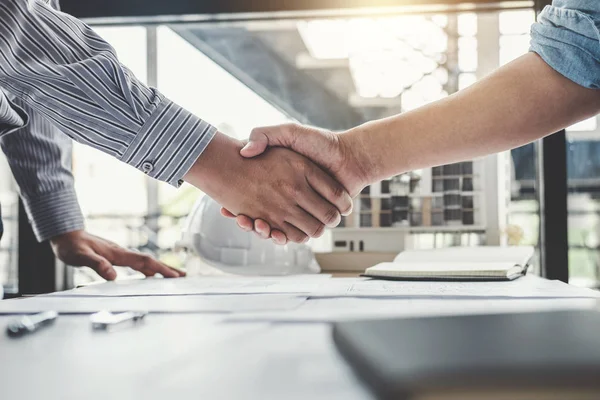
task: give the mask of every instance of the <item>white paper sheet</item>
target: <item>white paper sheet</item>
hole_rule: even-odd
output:
[[[434,281],[406,281],[372,280],[365,278],[332,279],[321,285],[318,291],[311,293],[309,297],[410,297],[431,298],[448,297],[463,298],[476,297],[499,298],[600,298],[600,292],[594,291],[590,289],[580,288],[557,281],[552,281],[534,276],[527,276],[511,281],[489,282],[456,282]]]
[[[55,311],[62,314],[82,314],[93,313],[103,310],[115,312],[134,311],[145,311],[159,313],[202,313],[215,312],[224,313],[292,310],[302,304],[307,298],[294,295],[286,295],[271,294],[267,295],[225,295],[203,296],[194,295],[186,296],[141,296],[119,297],[72,297],[40,296],[24,299],[0,301],[0,314],[16,314],[35,313],[45,311]]]
[[[599,306],[598,300],[592,299],[498,299],[494,300],[484,299],[471,300],[459,299],[405,299],[340,297],[334,298],[310,299],[296,309],[284,312],[244,313],[226,316],[225,321],[234,322],[331,322],[363,319],[425,317],[437,316],[521,312],[533,312],[578,309],[593,309]]]
[[[227,277],[223,276],[213,277],[195,277],[171,279],[151,278],[139,280],[129,280],[109,282],[79,288],[67,291],[54,293],[50,296],[62,297],[73,296],[106,296],[110,297],[121,296],[161,296],[215,294],[296,294],[311,293],[315,291],[325,282],[329,280],[329,276],[311,275],[299,275],[297,276],[273,277]]]

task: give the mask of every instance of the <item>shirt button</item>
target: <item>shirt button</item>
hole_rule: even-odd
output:
[[[146,173],[150,173],[154,169],[154,165],[150,162],[146,161],[147,162],[143,162],[142,166],[142,170]]]

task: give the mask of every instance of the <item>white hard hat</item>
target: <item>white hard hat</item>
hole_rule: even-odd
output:
[[[223,217],[220,213],[221,206],[209,197],[205,196],[196,202],[187,218],[183,233],[183,244],[190,249],[205,262],[224,272],[245,275],[286,275],[295,274],[318,273],[320,269],[309,246],[292,243],[283,246],[277,245],[270,240],[261,239],[255,233],[242,231],[237,225],[234,219]]]

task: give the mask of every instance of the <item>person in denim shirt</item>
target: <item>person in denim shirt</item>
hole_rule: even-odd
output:
[[[366,185],[406,171],[462,161],[518,147],[563,129],[577,122],[597,115],[600,111],[600,14],[600,0],[555,0],[552,5],[545,8],[531,30],[531,47],[529,53],[504,66],[473,85],[449,97],[400,115],[368,123],[341,133],[293,124],[255,129],[241,154],[246,157],[253,157],[263,152],[267,146],[281,146],[290,148],[310,158],[327,170],[354,196]],[[279,243],[284,243],[287,239],[280,231],[272,230],[262,219],[256,221],[240,214],[236,220],[243,229],[252,230]],[[223,210],[224,215],[234,217],[227,210]]]

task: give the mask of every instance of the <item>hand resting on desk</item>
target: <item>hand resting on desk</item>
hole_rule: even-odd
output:
[[[57,257],[68,265],[77,266],[88,266],[98,273],[101,277],[107,280],[114,280],[117,275],[113,265],[127,266],[148,276],[153,276],[158,272],[166,278],[173,278],[185,276],[184,272],[176,270],[154,259],[148,255],[135,252],[125,249],[112,242],[90,234],[82,230],[78,230],[53,237],[50,241],[53,249]]]

